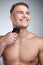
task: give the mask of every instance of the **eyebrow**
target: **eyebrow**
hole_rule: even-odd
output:
[[[20,12],[24,12],[22,11],[17,11],[16,13]],[[30,11],[25,11],[28,13],[30,13]]]

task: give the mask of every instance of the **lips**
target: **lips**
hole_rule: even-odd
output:
[[[26,26],[27,28],[28,22],[26,19],[21,19],[23,20],[19,20],[21,21],[21,25],[24,26]]]

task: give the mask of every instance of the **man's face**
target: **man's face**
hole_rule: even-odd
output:
[[[29,16],[30,13],[27,7],[23,5],[19,5],[15,7],[11,16],[11,21],[12,19],[13,26],[20,27],[22,28],[23,26],[24,28],[28,26],[30,21],[30,14]]]

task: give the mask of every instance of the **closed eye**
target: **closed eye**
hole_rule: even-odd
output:
[[[18,14],[23,14],[23,12],[21,11],[17,11]]]

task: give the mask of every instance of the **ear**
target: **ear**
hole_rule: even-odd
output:
[[[14,21],[14,18],[11,14],[10,16],[10,20],[13,21]]]

